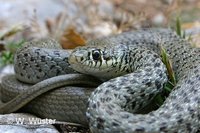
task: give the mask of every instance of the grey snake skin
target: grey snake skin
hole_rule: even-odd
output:
[[[86,46],[77,48],[70,53],[53,46],[56,43],[50,39],[40,41],[47,45],[53,44],[51,49],[47,49],[40,43],[34,43],[35,47],[28,45],[20,50],[16,55],[16,61],[15,65],[16,77],[12,76],[8,76],[4,77],[1,86],[4,98],[13,94],[13,89],[20,93],[18,97],[21,101],[16,98],[5,104],[0,107],[0,113],[10,113],[24,106],[25,110],[36,114],[41,117],[55,118],[59,120],[75,122],[86,125],[85,111],[91,131],[95,133],[110,133],[157,132],[176,132],[195,133],[199,129],[200,123],[200,57],[200,50],[191,46],[186,40],[182,39],[169,29],[147,29],[143,30],[133,31],[89,41]],[[172,62],[173,67],[178,82],[173,90],[162,106],[158,109],[147,114],[136,114],[136,112],[144,107],[153,99],[155,95],[161,92],[163,87],[167,80],[167,76],[166,69],[160,58],[160,49],[161,45],[166,50]],[[94,90],[85,88],[85,86],[97,86],[100,82],[94,76],[105,81]],[[16,78],[21,81],[29,83],[38,83],[32,86],[22,83],[16,80]],[[75,73],[75,71],[79,72],[83,74],[68,74],[66,73]],[[86,110],[86,103],[89,96],[87,112]],[[20,104],[15,108],[10,106],[15,104]],[[83,87],[71,87],[71,85],[78,85]],[[18,90],[24,90],[25,87],[27,90],[22,93]],[[72,96],[69,90],[76,93]],[[66,85],[68,86],[58,89],[54,89]],[[39,91],[41,86],[45,91]],[[83,75],[84,74],[92,75],[94,77]],[[88,90],[87,94],[83,91]],[[72,112],[70,108],[74,109]]]

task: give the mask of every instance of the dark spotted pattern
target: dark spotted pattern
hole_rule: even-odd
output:
[[[99,45],[108,45],[113,44],[111,42],[139,47],[145,47],[159,54],[160,54],[159,48],[161,44],[165,48],[172,62],[173,68],[177,77],[178,82],[174,89],[164,103],[159,109],[148,114],[143,115],[133,113],[135,112],[149,102],[154,95],[152,92],[158,92],[159,88],[162,88],[165,75],[164,70],[165,70],[155,57],[158,57],[155,53],[154,56],[150,56],[151,52],[141,50],[141,55],[134,54],[134,61],[138,62],[137,70],[130,74],[113,79],[100,85],[91,96],[89,100],[89,106],[87,112],[87,116],[89,119],[90,129],[96,133],[112,133],[116,132],[125,133],[134,133],[132,132],[147,133],[173,132],[184,133],[196,133],[200,125],[200,50],[198,49],[192,48],[188,42],[179,38],[176,34],[169,30],[163,29],[152,29],[148,30],[141,30],[134,32],[129,32],[95,41],[90,42]],[[100,115],[102,119],[101,128],[98,128],[98,123],[97,119]],[[102,103],[100,98],[107,97],[113,98],[110,100]],[[94,109],[92,105],[98,102],[99,106]],[[108,90],[113,93],[104,93]],[[114,107],[109,108],[110,104]],[[113,125],[117,121],[119,122]]]
[[[36,83],[45,79],[47,79],[55,76],[62,75],[69,73],[73,73],[74,71],[69,67],[68,58],[70,53],[66,50],[62,50],[60,44],[59,44],[55,41],[51,39],[47,38],[48,39],[42,39],[38,41],[35,41],[27,42],[23,48],[17,51],[17,53],[15,57],[15,62],[14,66],[16,74],[17,73],[21,73],[18,75],[16,75],[19,80],[28,83]],[[48,48],[45,47],[48,45]],[[42,44],[41,46],[41,42],[43,42]]]

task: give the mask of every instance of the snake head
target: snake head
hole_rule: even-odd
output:
[[[92,75],[96,77],[104,79],[108,79],[122,75],[123,72],[117,70],[117,68],[119,65],[119,59],[121,52],[118,51],[114,49],[116,48],[101,47],[88,46],[84,47],[78,47],[74,49],[69,57],[69,60],[68,60],[71,66],[74,70],[79,72],[82,73]]]

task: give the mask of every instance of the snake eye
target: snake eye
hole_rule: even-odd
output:
[[[94,60],[98,60],[100,57],[100,51],[99,50],[96,50],[92,51],[92,56]]]

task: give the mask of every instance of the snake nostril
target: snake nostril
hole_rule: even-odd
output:
[[[77,64],[79,62],[81,62],[85,59],[82,57],[76,57]]]

